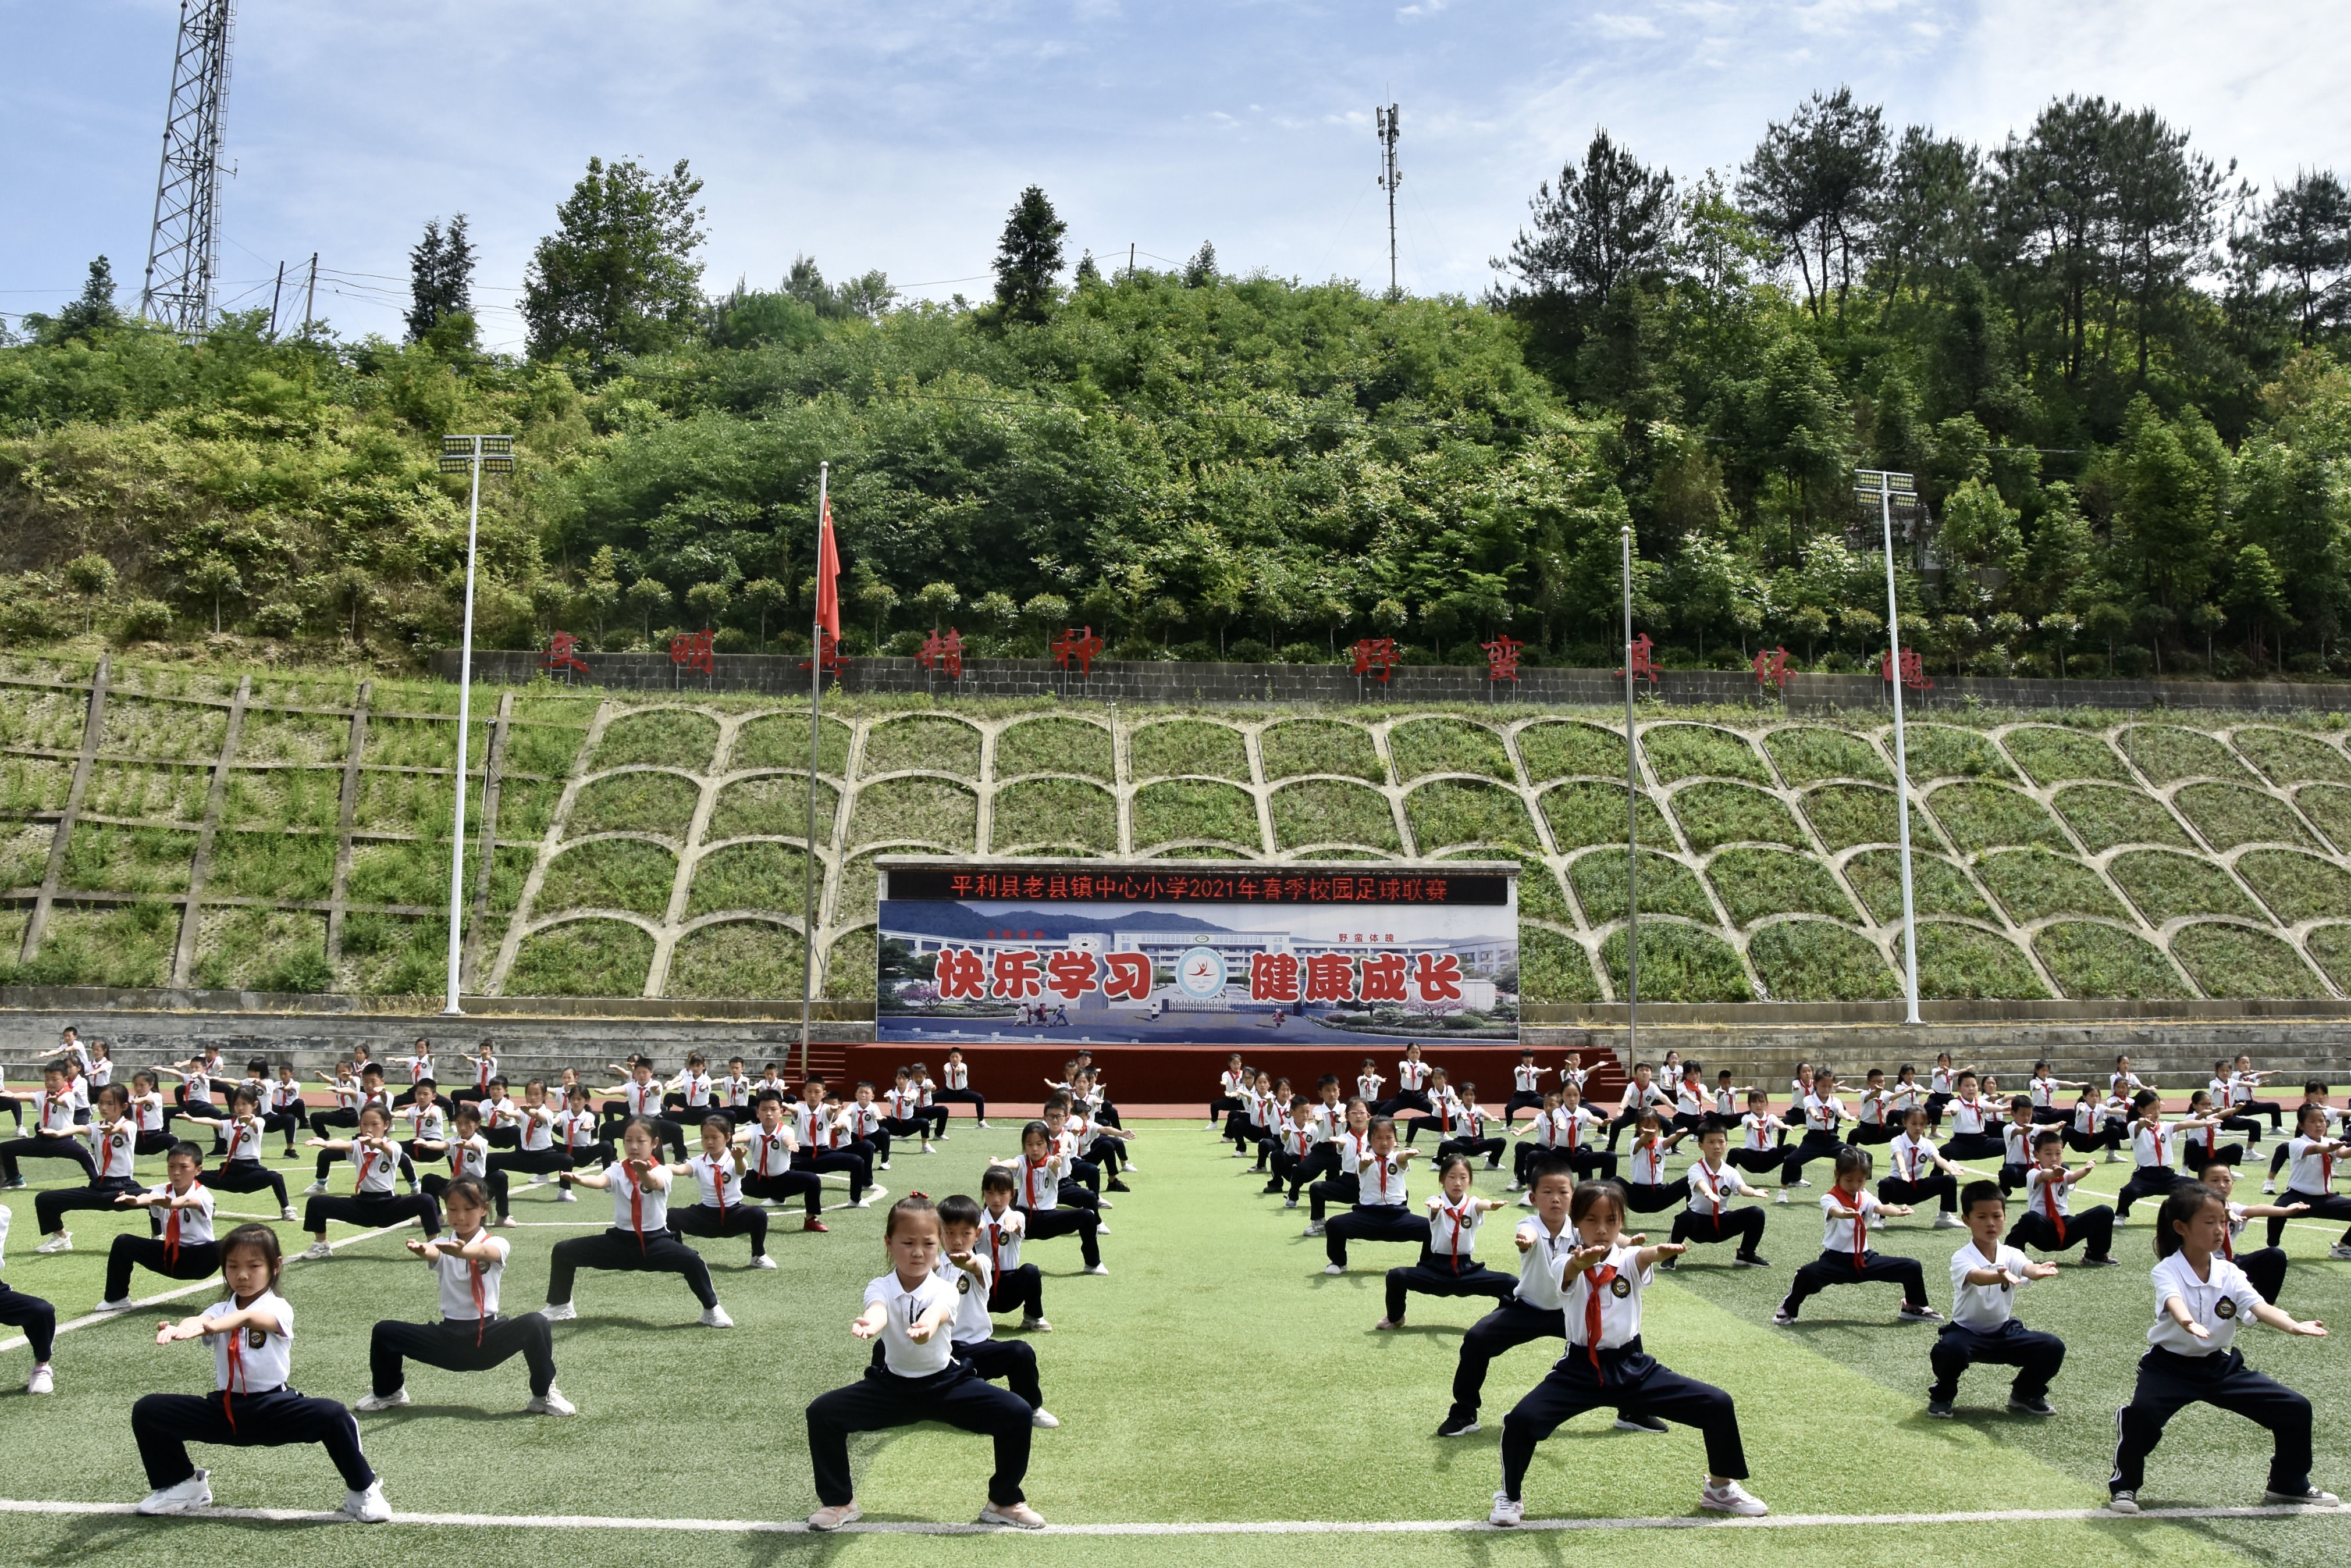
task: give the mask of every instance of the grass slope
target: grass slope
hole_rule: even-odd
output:
[[[1055,1522],[1452,1519],[1481,1516],[1496,1480],[1495,1427],[1557,1350],[1529,1345],[1495,1364],[1479,1438],[1434,1439],[1470,1303],[1416,1301],[1406,1330],[1375,1334],[1382,1269],[1411,1261],[1401,1247],[1358,1246],[1350,1275],[1322,1276],[1322,1246],[1193,1123],[1144,1127],[1134,1193],[1117,1199],[1104,1279],[1078,1276],[1074,1241],[1038,1245],[1055,1334],[1036,1337],[1048,1399],[1066,1424],[1038,1438],[1028,1489]],[[690,1296],[670,1277],[582,1274],[580,1321],[556,1331],[561,1385],[586,1414],[572,1424],[524,1418],[519,1364],[475,1376],[411,1369],[412,1407],[361,1419],[371,1458],[406,1511],[789,1520],[812,1507],[800,1412],[810,1397],[856,1376],[865,1354],[845,1333],[862,1282],[881,1271],[879,1208],[832,1212],[830,1236],[778,1228],[778,1273],[750,1273],[745,1242],[702,1243],[738,1330],[700,1330]],[[2067,1270],[2025,1296],[2022,1316],[2068,1339],[2055,1420],[2032,1424],[2002,1415],[2003,1373],[1970,1374],[1955,1423],[1923,1416],[1928,1329],[1895,1326],[1891,1287],[1829,1292],[1792,1332],[1768,1325],[1771,1307],[1820,1235],[1814,1208],[1771,1208],[1767,1272],[1735,1271],[1704,1254],[1649,1293],[1648,1340],[1668,1363],[1736,1395],[1758,1491],[1782,1514],[2085,1507],[2102,1498],[2113,1408],[2126,1397],[2145,1323],[2149,1210],[2121,1232],[2124,1271]],[[878,1562],[884,1552],[971,1562],[1235,1563],[1334,1562],[1382,1547],[1311,1536],[897,1541],[521,1532],[466,1540],[434,1526],[352,1529],[43,1516],[9,1521],[17,1562],[147,1564],[266,1552],[273,1564],[424,1562],[486,1549],[514,1562]],[[206,1387],[202,1352],[148,1344],[154,1311],[66,1334],[57,1397],[0,1396],[9,1498],[131,1501],[142,1491],[128,1441],[128,1405],[139,1392]],[[2008,1562],[2022,1552],[2083,1563],[2312,1563],[2341,1554],[2343,1521],[2107,1521],[1742,1532],[1741,1560]],[[298,1311],[297,1384],[349,1402],[365,1388],[367,1326],[380,1315],[428,1316],[428,1278],[386,1237],[289,1270],[286,1290]],[[1531,1514],[1618,1517],[1688,1513],[1703,1460],[1695,1433],[1634,1437],[1590,1416],[1545,1444],[1528,1482]],[[927,1427],[855,1441],[860,1495],[872,1519],[960,1521],[977,1511],[987,1462],[982,1444]],[[2194,1410],[2178,1419],[2150,1466],[2149,1501],[2216,1504],[2258,1501],[2267,1444],[2248,1424]],[[2311,1397],[2318,1413],[2319,1481],[2340,1486],[2351,1379],[2341,1346],[2253,1331],[2248,1356]],[[339,1489],[317,1449],[201,1451],[223,1505],[330,1507]],[[34,1258],[30,1191],[6,1195],[16,1217],[6,1277],[76,1316],[97,1297],[109,1220],[81,1217],[72,1254]],[[545,1189],[519,1193],[507,1302],[520,1310],[541,1299],[548,1246],[605,1219],[600,1198],[560,1207]],[[937,1158],[902,1155],[885,1182],[935,1192],[974,1189],[984,1156],[1010,1150],[1008,1118],[987,1135],[961,1121]],[[2286,1305],[2324,1314],[2351,1271],[2321,1261],[2333,1228],[2295,1227]],[[1498,1553],[1563,1556],[1573,1537],[1415,1536],[1424,1561],[1480,1568]],[[1938,1298],[1958,1236],[1908,1220],[1882,1234],[1879,1248],[1924,1259]],[[22,1349],[0,1354],[0,1376],[22,1378]],[[2126,1167],[2107,1166],[2092,1185],[2111,1193]],[[260,1213],[262,1202],[227,1195],[223,1209]]]

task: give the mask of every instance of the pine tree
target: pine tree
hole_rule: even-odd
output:
[[[114,300],[115,286],[108,256],[100,255],[89,263],[85,287],[80,296],[61,310],[52,328],[57,337],[89,337],[92,333],[120,325],[120,317]]]
[[[1074,275],[1074,282],[1077,286],[1098,286],[1104,281],[1089,247],[1082,254]]]
[[[1218,275],[1216,253],[1212,242],[1204,240],[1203,244],[1185,266],[1184,281],[1186,287],[1195,288],[1207,286],[1215,283]]]
[[[465,215],[461,213],[450,219],[445,234],[437,219],[427,220],[422,239],[412,251],[412,306],[405,317],[410,342],[423,339],[441,320],[456,314],[472,315],[470,293],[475,253],[467,237]]]
[[[1046,318],[1054,298],[1054,281],[1063,264],[1061,241],[1068,226],[1058,216],[1042,189],[1033,185],[1025,190],[1007,218],[995,264],[997,301],[1004,318],[1040,322]]]

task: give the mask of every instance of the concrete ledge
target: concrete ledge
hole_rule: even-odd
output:
[[[1921,1002],[1921,1024],[1982,1025],[2002,1023],[2079,1023],[2351,1020],[2351,1002],[2325,999],[2270,999],[2125,1001],[2002,1000]],[[1641,1003],[1638,1021],[1641,1027],[1904,1026],[1906,1009],[1901,1002],[1852,1002]],[[1530,1028],[1625,1027],[1629,1010],[1625,1004],[1524,1004],[1521,1012]]]
[[[0,987],[0,1011],[105,1013],[135,1012],[311,1015],[442,1020],[438,1029],[464,1029],[466,1019],[580,1019],[708,1020],[798,1023],[801,1014],[798,1000],[478,997],[461,997],[464,1018],[443,1018],[440,996],[371,996],[192,990],[56,987]],[[811,1021],[870,1024],[874,1004],[866,1001],[819,1000],[810,1008]]]
[[[960,682],[932,676],[912,658],[852,658],[837,689],[849,692],[922,692],[943,699],[1052,696],[1065,701],[1143,703],[1492,704],[1500,716],[1522,716],[1531,707],[1621,705],[1623,678],[1605,669],[1525,668],[1517,682],[1492,682],[1482,667],[1404,666],[1386,682],[1355,677],[1347,664],[1269,664],[1097,659],[1088,676],[1063,670],[1048,659],[967,659]],[[2270,712],[2351,711],[2351,683],[2093,680],[1939,676],[1929,691],[1910,695],[1906,704],[1925,717],[1947,707],[1976,703],[2010,708],[2190,709]],[[716,654],[711,673],[686,672],[662,652],[585,655],[589,671],[569,679],[581,688],[667,695],[685,701],[716,691],[805,695],[810,675],[797,655]],[[1775,697],[1743,670],[1666,670],[1642,693],[1666,704],[1754,704],[1761,716],[1879,709],[1888,701],[1886,682],[1868,674],[1792,674]],[[475,679],[495,685],[523,685],[545,673],[542,654],[485,649],[475,654]],[[458,676],[458,654],[444,649],[431,656],[432,671],[452,681]]]

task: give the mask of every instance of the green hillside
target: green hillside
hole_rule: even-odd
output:
[[[850,698],[829,708],[820,761],[817,926],[820,995],[870,997],[877,853],[1379,858],[1509,855],[1520,857],[1523,994],[1531,1002],[1612,1001],[1624,982],[1625,820],[1622,721],[1560,711],[1187,711]],[[5,813],[5,977],[14,983],[168,985],[402,995],[436,991],[444,961],[455,691],[443,684],[373,682],[329,678],[258,676],[239,678],[186,667],[115,667],[65,853],[50,853],[84,746],[90,669],[16,659],[0,666],[0,813]],[[2241,717],[1972,715],[1921,721],[1909,731],[1922,994],[1941,998],[2332,996],[2351,992],[2351,765],[2341,726]],[[469,773],[495,781],[494,854],[469,851],[469,991],[514,996],[786,997],[799,991],[809,729],[804,710],[771,700],[621,698],[542,687],[478,693]],[[1896,993],[1899,913],[1889,731],[1873,720],[1788,722],[1763,711],[1656,709],[1640,722],[1642,993],[1651,1001],[1853,1000]],[[50,913],[32,953],[18,957],[54,860]],[[486,815],[476,783],[469,839]]]

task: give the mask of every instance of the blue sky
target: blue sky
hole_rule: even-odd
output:
[[[1004,213],[1022,185],[1042,183],[1071,224],[1071,249],[1178,260],[1211,238],[1227,269],[1384,281],[1386,240],[1370,111],[1380,101],[1403,106],[1400,279],[1412,291],[1479,291],[1534,188],[1601,125],[1678,175],[1734,167],[1806,91],[1848,82],[1889,115],[1994,141],[2066,90],[2153,105],[2256,181],[2290,178],[2297,165],[2351,165],[2351,99],[2338,91],[2351,6],[2290,0],[2236,5],[2119,0],[1607,0],[1585,5],[1461,0],[1353,5],[1289,0],[1000,0],[978,4],[613,4],[607,0],[472,0],[466,4],[240,0],[227,129],[223,296],[266,304],[277,263],[321,265],[360,281],[322,290],[319,309],[344,333],[396,332],[401,300],[362,290],[404,291],[405,253],[424,217],[465,210],[475,223],[489,340],[519,342],[513,305],[529,249],[590,154],[690,161],[706,182],[708,285],[772,284],[801,250],[835,275],[877,266],[923,296],[980,292]],[[177,0],[1,0],[0,311],[53,308],[102,250],[133,294],[143,263]]]

